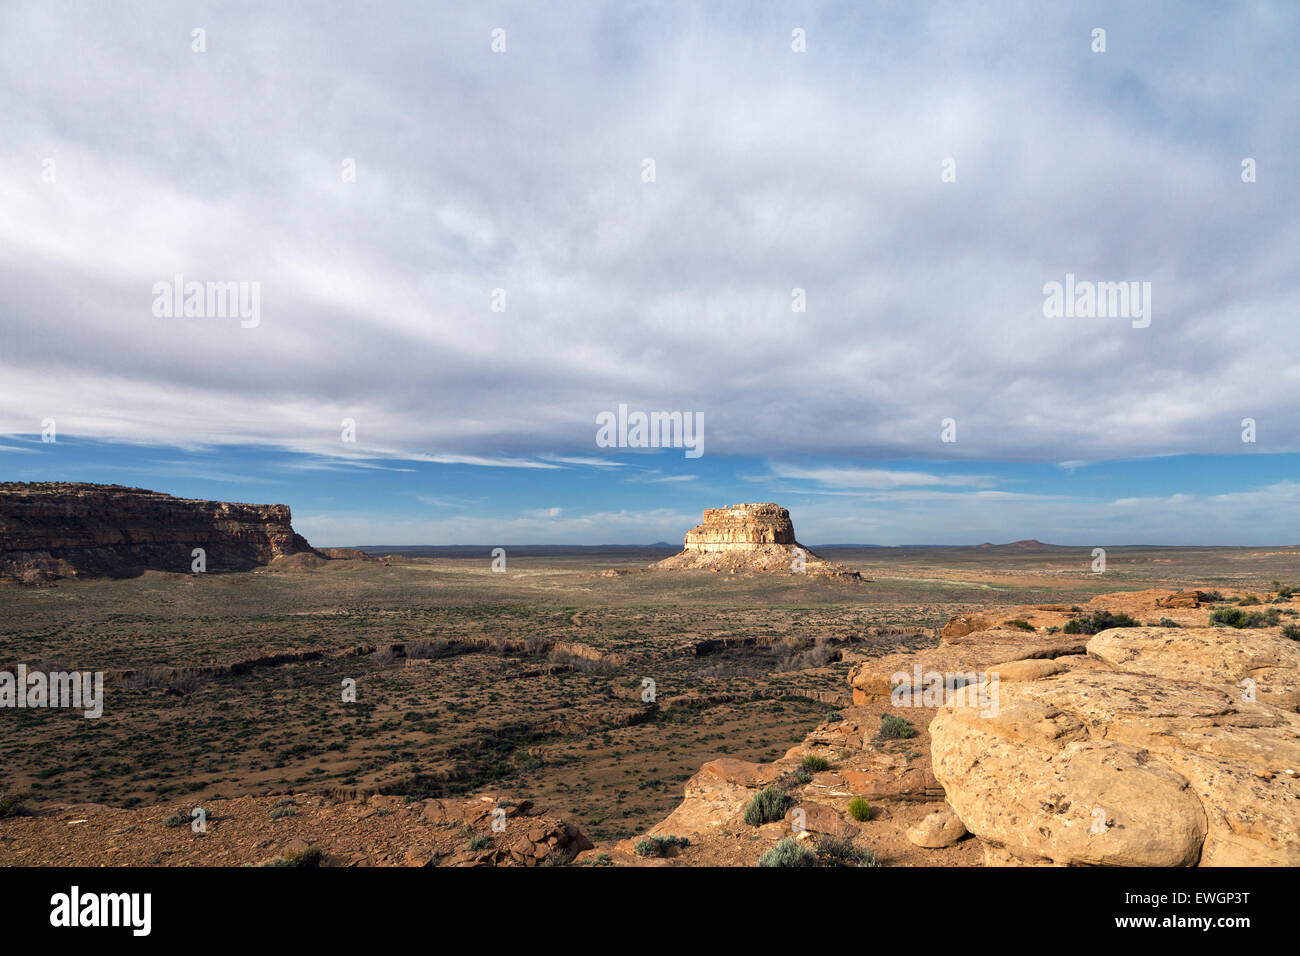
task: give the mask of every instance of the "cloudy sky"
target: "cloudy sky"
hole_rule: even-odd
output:
[[[675,542],[706,506],[771,499],[791,507],[805,542],[964,543],[1032,537],[1074,544],[1141,542],[1244,544],[1300,543],[1300,266],[1299,6],[1279,3],[891,4],[398,3],[377,5],[6,2],[0,13],[0,478],[117,481],[190,496],[286,502],[315,544]],[[596,416],[619,407],[703,416],[703,454],[598,445]],[[1150,282],[1146,316],[1045,316],[1045,284]],[[184,283],[239,283],[258,305],[246,315],[166,314],[158,289]]]

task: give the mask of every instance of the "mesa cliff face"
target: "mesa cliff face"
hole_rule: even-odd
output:
[[[273,558],[303,552],[316,553],[304,538],[293,531],[289,506],[279,504],[261,505],[185,499],[137,488],[81,483],[0,483],[0,577],[35,583],[61,577],[128,577],[150,570],[190,573],[193,548],[204,548],[208,572],[247,570],[270,562]]]
[[[683,570],[694,569],[733,573],[749,571],[804,573],[861,581],[860,573],[824,560],[797,542],[788,510],[770,502],[740,504],[704,511],[702,523],[685,534],[685,548],[681,553],[652,565],[655,570]]]
[[[685,535],[685,545],[687,551],[718,552],[744,550],[763,545],[797,545],[788,510],[771,503],[737,505],[704,511],[702,523]]]

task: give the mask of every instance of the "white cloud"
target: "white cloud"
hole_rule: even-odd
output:
[[[806,480],[834,488],[871,489],[890,489],[917,486],[983,487],[995,483],[990,476],[970,475],[941,475],[923,472],[870,468],[836,467],[801,467],[778,463],[771,465],[771,476],[763,476],[755,480],[768,480],[773,477],[784,479]]]
[[[191,445],[249,441],[334,456],[342,417],[356,418],[363,455],[526,469],[593,463],[595,412],[618,405],[704,412],[707,454],[1053,461],[1240,449],[1240,418],[1259,421],[1260,450],[1292,450],[1300,358],[1283,317],[1294,315],[1300,180],[1283,172],[1300,145],[1291,105],[1299,94],[1297,19],[1279,7],[1188,9],[1173,1],[1110,8],[1111,51],[1094,56],[1073,11],[1012,3],[961,10],[900,7],[888,17],[828,4],[806,10],[809,53],[791,54],[787,14],[737,7],[639,9],[570,3],[513,9],[508,54],[490,54],[479,8],[339,8],[317,18],[273,6],[209,11],[209,53],[195,55],[170,6],[9,5],[0,16],[0,113],[7,123],[0,179],[0,432],[31,433],[52,414],[62,434]],[[1105,320],[1044,320],[1041,286],[1069,272],[1091,279],[1152,281],[1156,314],[1148,330]],[[262,323],[152,317],[150,286],[175,274],[262,283]],[[1238,164],[1245,154],[1260,160],[1259,183],[1242,184]],[[958,420],[958,442],[939,442],[942,418]],[[958,182],[941,183],[939,162],[956,158]],[[640,182],[642,157],[656,158],[657,182]],[[793,287],[807,290],[808,312],[790,312]],[[357,159],[357,183],[341,182],[342,158]],[[489,310],[492,289],[508,291],[507,312]],[[41,181],[42,159],[57,160],[57,182]]]
[[[546,460],[558,463],[608,469],[626,467],[625,463],[607,459],[588,457],[545,455]]]

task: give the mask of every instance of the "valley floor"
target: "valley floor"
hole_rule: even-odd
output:
[[[1106,573],[1092,574],[1090,549],[826,549],[822,556],[863,572],[864,583],[777,576],[644,571],[657,553],[530,554],[513,558],[505,574],[492,572],[490,555],[331,561],[322,566],[221,575],[149,574],[128,580],[62,581],[46,588],[0,587],[0,666],[105,672],[104,716],[49,710],[0,711],[0,788],[35,815],[0,819],[0,863],[256,864],[306,846],[320,846],[327,862],[348,865],[419,862],[422,852],[444,862],[510,862],[515,823],[503,835],[457,817],[427,822],[457,801],[530,802],[546,827],[570,825],[596,848],[569,847],[578,862],[751,865],[782,825],[716,827],[660,858],[635,854],[632,843],[680,809],[688,782],[721,757],[749,766],[778,765],[821,728],[879,719],[850,685],[850,673],[866,663],[933,651],[949,618],[1014,605],[1080,606],[1105,592],[1198,586],[1268,591],[1275,580],[1300,584],[1300,549],[1110,549]],[[933,805],[885,798],[857,834],[885,865],[970,865],[984,862],[974,839],[943,850],[920,850],[903,835]],[[918,737],[888,745],[902,764],[930,764],[925,721],[917,721]],[[214,810],[207,834],[192,834],[187,816],[196,806]],[[398,824],[420,819],[418,841]],[[475,835],[492,840],[467,858]]]

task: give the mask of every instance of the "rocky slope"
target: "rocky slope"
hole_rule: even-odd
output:
[[[685,534],[685,550],[650,567],[660,570],[681,570],[694,569],[733,573],[752,571],[802,573],[856,580],[861,580],[860,573],[822,559],[796,540],[789,512],[773,502],[740,504],[704,511],[702,523]]]
[[[301,553],[316,554],[306,540],[292,530],[290,509],[282,504],[262,505],[192,500],[125,486],[72,483],[1,483],[0,488],[0,577],[35,583],[61,577],[132,576],[146,570],[191,572],[193,548],[204,548],[207,572],[247,570],[283,556]]]
[[[1284,626],[1300,617],[1300,597],[1246,596],[1277,612],[1278,625],[1241,628],[1210,626],[1211,605],[1205,591],[1153,590],[1101,595],[1084,607],[1049,605],[1010,607],[950,621],[939,647],[863,660],[849,674],[855,701],[774,764],[755,764],[724,758],[708,763],[687,783],[683,803],[650,833],[690,835],[702,860],[750,863],[784,836],[808,841],[832,834],[866,844],[887,864],[970,864],[972,851],[987,865],[1235,865],[1300,866],[1300,644]],[[762,789],[775,785],[785,792],[790,807],[784,819],[754,827],[744,823],[744,809]],[[1098,611],[1163,624],[1113,627],[1091,634],[1064,634],[1068,621],[1095,621]],[[872,818],[858,822],[847,811],[855,796],[872,804]],[[829,764],[825,770],[795,775],[810,754]],[[912,725],[900,740],[885,726],[896,717]],[[736,833],[749,834],[740,849]]]
[[[238,866],[242,865],[405,866],[533,866],[562,864],[593,845],[577,827],[526,801],[511,801],[488,795],[459,799],[406,800],[397,796],[374,795],[362,800],[336,799],[317,792],[277,797],[244,797],[203,802],[203,832],[195,832],[193,803],[133,810],[89,804],[59,807],[0,820],[0,866]]]

